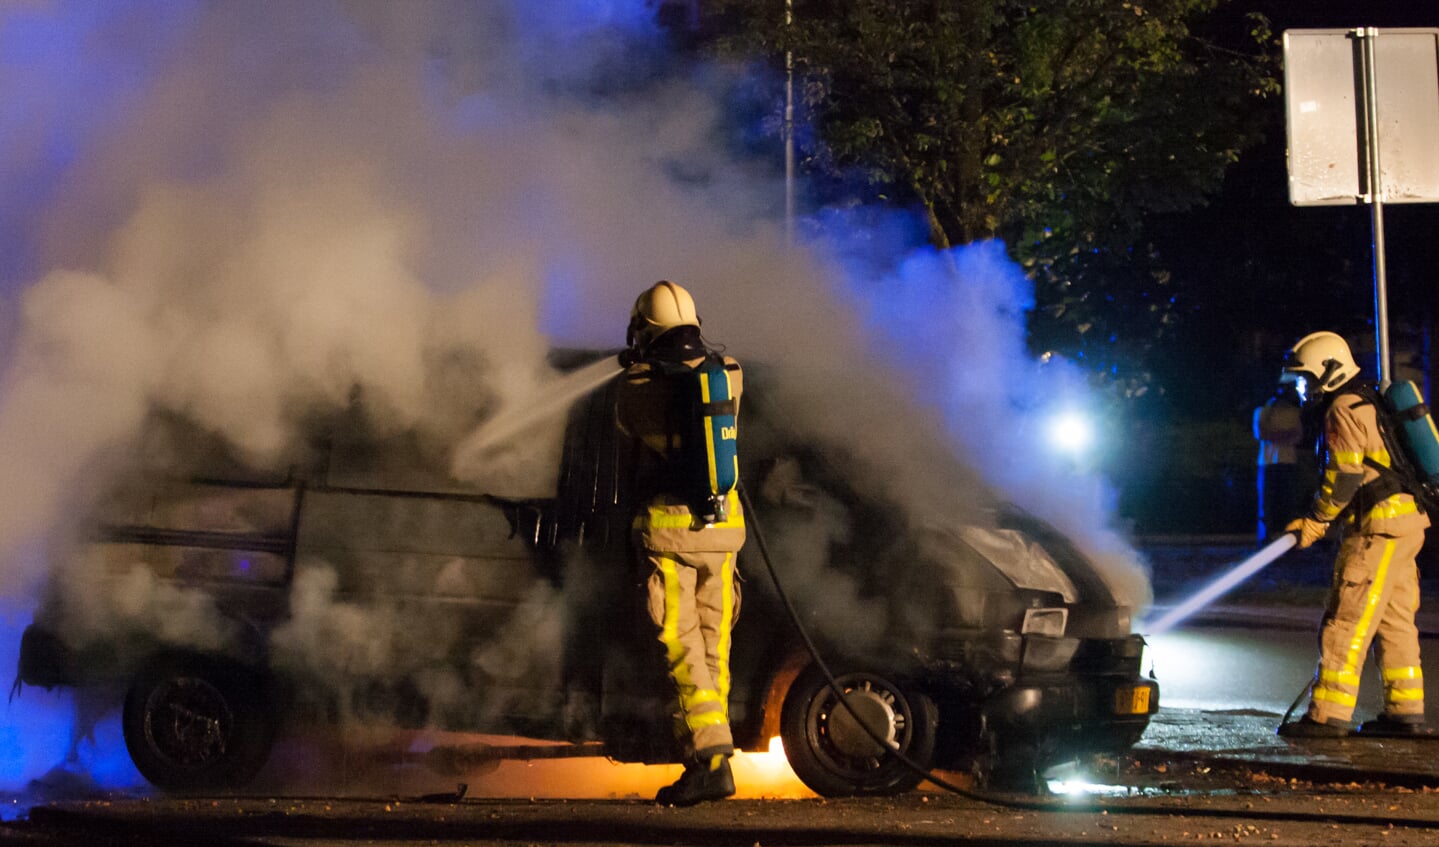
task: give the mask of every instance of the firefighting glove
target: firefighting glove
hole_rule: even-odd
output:
[[[1296,519],[1286,526],[1285,532],[1296,532],[1298,536],[1297,548],[1303,549],[1311,546],[1327,534],[1329,527],[1329,523],[1311,518],[1306,517]]]

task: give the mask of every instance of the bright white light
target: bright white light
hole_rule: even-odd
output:
[[[1061,413],[1051,420],[1047,434],[1051,444],[1061,451],[1073,455],[1079,455],[1090,448],[1094,441],[1094,431],[1090,420],[1079,412],[1068,411]]]
[[[1092,782],[1081,776],[1074,779],[1047,779],[1047,787],[1050,794],[1075,799],[1093,796],[1123,796],[1135,792],[1132,787]]]

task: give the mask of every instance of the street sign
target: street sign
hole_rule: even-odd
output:
[[[1373,92],[1373,132],[1377,142],[1379,201],[1387,203],[1439,201],[1439,28],[1361,29],[1289,30],[1284,33],[1284,77],[1290,200],[1295,206],[1372,203],[1373,183],[1367,164],[1370,88]],[[1372,49],[1373,80],[1365,79],[1365,43]]]
[[[1284,33],[1284,77],[1290,200],[1296,205],[1368,204],[1372,217],[1377,372],[1381,387],[1388,387],[1390,365],[1383,216],[1385,202],[1439,202],[1439,28],[1381,29],[1366,27],[1346,30],[1289,30]]]

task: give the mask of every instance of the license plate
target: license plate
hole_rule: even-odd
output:
[[[1123,686],[1116,690],[1114,702],[1114,714],[1147,714],[1150,709],[1150,702],[1151,690],[1149,686],[1141,685],[1139,686]]]

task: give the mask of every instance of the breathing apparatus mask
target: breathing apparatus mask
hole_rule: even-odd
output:
[[[1302,405],[1308,406],[1331,394],[1357,376],[1359,369],[1352,356],[1347,343],[1334,332],[1316,332],[1302,338],[1285,354],[1283,365],[1284,377],[1293,379]]]

